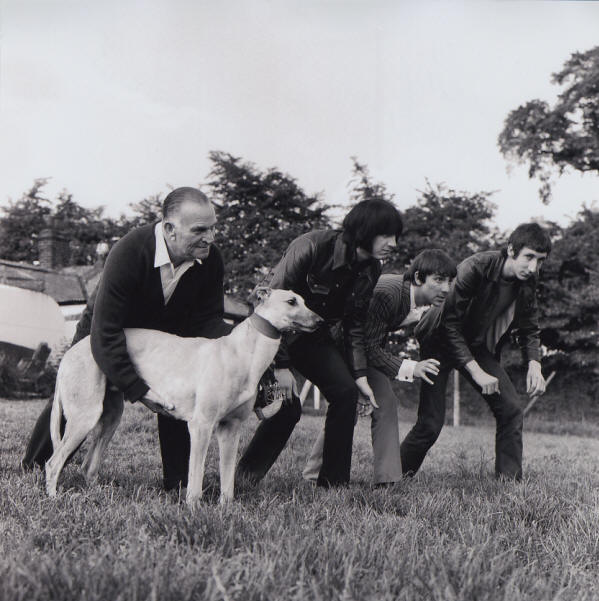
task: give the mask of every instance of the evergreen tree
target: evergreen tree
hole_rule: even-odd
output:
[[[328,220],[324,213],[327,207],[320,203],[318,197],[307,195],[291,177],[274,168],[263,171],[252,164],[224,152],[213,151],[209,154],[212,165],[207,184],[210,198],[214,200],[218,210],[217,243],[222,251],[226,267],[225,272],[226,292],[244,297],[278,261],[291,241],[301,234],[314,229],[328,227]]]

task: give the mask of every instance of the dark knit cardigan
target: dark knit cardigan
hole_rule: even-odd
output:
[[[115,244],[108,256],[94,303],[91,327],[91,345],[94,358],[111,383],[124,392],[125,397],[133,401],[143,397],[149,387],[137,374],[127,352],[123,329],[136,327],[158,330],[186,337],[200,336],[213,320],[222,320],[224,312],[223,263],[219,250],[213,245],[207,258],[188,269],[180,280],[169,302],[165,306],[159,267],[154,267],[156,245],[153,225],[147,225],[131,231]]]

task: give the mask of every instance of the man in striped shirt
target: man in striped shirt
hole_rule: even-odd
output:
[[[365,346],[368,363],[368,381],[380,407],[372,411],[371,431],[374,457],[374,485],[389,485],[402,479],[398,419],[399,402],[392,388],[392,379],[411,383],[416,377],[429,384],[438,372],[438,361],[431,359],[418,362],[395,355],[386,348],[389,333],[414,325],[430,305],[440,305],[448,292],[450,283],[456,272],[456,264],[444,251],[437,249],[428,249],[416,256],[403,276],[395,274],[382,275],[377,282],[370,305],[364,331],[366,341]],[[307,480],[315,480],[322,461],[322,446],[323,436],[321,432],[315,443],[302,476]]]

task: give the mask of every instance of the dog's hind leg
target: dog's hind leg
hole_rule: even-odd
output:
[[[50,458],[46,463],[45,469],[46,475],[46,488],[47,494],[51,497],[56,496],[57,480],[68,457],[77,449],[97,423],[101,415],[101,405],[96,411],[88,413],[82,413],[77,416],[72,416],[67,420],[64,434],[62,439]]]
[[[190,456],[188,482],[186,498],[187,504],[193,507],[202,496],[202,491],[205,462],[210,439],[214,427],[214,423],[199,422],[191,421],[188,425],[190,436]]]
[[[107,390],[103,402],[103,412],[98,423],[95,428],[96,431],[84,461],[82,467],[86,475],[86,480],[88,484],[94,482],[97,478],[99,467],[107,447],[115,432],[120,422],[124,407],[123,396],[122,392],[114,390]]]

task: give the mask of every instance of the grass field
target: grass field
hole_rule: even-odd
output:
[[[142,407],[129,405],[101,471],[100,484],[87,489],[76,466],[68,466],[60,480],[57,500],[45,498],[42,474],[21,474],[17,467],[27,436],[43,403],[0,401],[0,600],[71,600],[284,600],[317,599],[370,600],[594,600],[599,599],[599,440],[592,438],[527,433],[525,437],[525,480],[519,484],[497,482],[493,477],[493,430],[481,427],[445,428],[417,477],[390,490],[370,487],[371,457],[368,420],[360,420],[356,433],[352,486],[342,490],[317,490],[301,480],[301,469],[322,417],[304,415],[287,448],[259,489],[239,488],[236,501],[223,508],[218,505],[216,449],[212,446],[208,461],[205,502],[195,513],[160,489],[160,463],[154,417]],[[257,424],[252,416],[245,431],[244,442]]]

